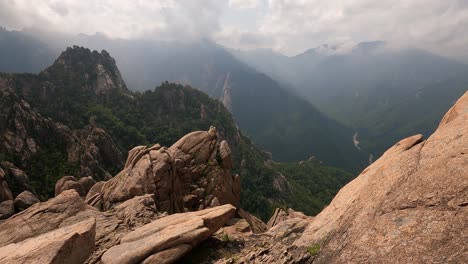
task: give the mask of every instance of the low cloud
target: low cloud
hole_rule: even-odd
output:
[[[441,54],[459,58],[465,56],[468,60],[468,0],[356,0],[352,1],[338,0],[192,0],[141,0],[137,1],[117,0],[103,0],[99,1],[87,0],[44,0],[40,1],[18,0],[2,0],[0,4],[0,26],[16,29],[33,27],[75,34],[79,33],[92,34],[99,32],[114,38],[149,38],[179,40],[209,38],[229,47],[245,49],[260,48],[271,48],[286,54],[292,55],[322,44],[343,45],[364,41],[383,40],[395,47],[415,46]]]

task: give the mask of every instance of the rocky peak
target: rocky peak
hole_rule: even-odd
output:
[[[97,50],[92,51],[87,48],[76,46],[69,47],[56,59],[55,63],[40,74],[55,78],[66,78],[70,82],[77,82],[81,84],[83,90],[90,89],[94,95],[105,95],[112,91],[127,91],[126,86],[116,65],[115,59],[111,57],[107,51],[103,50],[99,53]]]
[[[238,205],[240,198],[240,180],[239,175],[231,175],[232,164],[230,148],[225,140],[218,144],[216,127],[210,127],[209,131],[198,131],[190,133],[180,139],[169,148],[163,147],[157,144],[150,147],[138,146],[130,150],[124,169],[113,178],[102,185],[101,190],[97,190],[93,195],[87,198],[88,202],[92,205],[106,209],[112,208],[117,204],[139,195],[154,194],[157,208],[159,212],[175,213],[187,211],[193,211],[224,204]]]

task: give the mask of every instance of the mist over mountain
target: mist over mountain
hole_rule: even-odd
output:
[[[419,131],[426,135],[433,132],[446,109],[466,91],[468,82],[468,65],[454,60],[449,59],[415,48],[395,49],[380,41],[361,43],[348,50],[342,51],[339,46],[324,45],[311,49],[292,57],[288,57],[263,50],[246,52],[230,50],[236,57],[262,72],[268,74],[296,93],[315,105],[321,111],[355,130],[360,142],[359,147],[378,156],[399,138],[411,135]]]
[[[272,153],[274,161],[298,161],[314,156],[328,164],[357,172],[367,163],[367,154],[355,148],[352,140],[353,130],[327,117],[305,100],[295,95],[265,74],[259,72],[239,61],[224,48],[207,40],[184,43],[176,42],[133,40],[113,40],[98,34],[93,36],[81,35],[69,37],[57,34],[47,37],[55,42],[48,45],[52,51],[63,42],[63,45],[74,43],[99,50],[104,49],[109,51],[116,59],[118,66],[129,89],[142,91],[150,89],[165,81],[190,85],[223,102],[224,106],[231,111],[237,124],[258,146]],[[26,35],[41,38],[37,32],[30,31]]]

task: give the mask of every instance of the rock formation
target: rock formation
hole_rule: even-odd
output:
[[[6,174],[13,177],[6,177],[6,183],[9,179],[14,180],[15,186],[9,185],[15,196],[25,190],[35,193],[29,184],[29,180],[21,168],[26,168],[43,150],[53,147],[55,151],[60,153],[69,164],[79,164],[79,170],[76,176],[80,177],[91,176],[96,179],[105,180],[112,178],[109,168],[123,165],[122,155],[107,133],[103,130],[91,125],[79,130],[73,130],[61,124],[44,117],[38,113],[27,103],[19,98],[12,90],[17,86],[21,86],[14,77],[9,78],[4,76],[0,78],[0,153],[18,162],[14,164],[6,161],[1,162],[1,166]],[[0,178],[0,196],[4,187]]]
[[[225,205],[194,212],[175,214],[159,219],[135,230],[122,237],[120,244],[109,249],[102,257],[102,263],[122,264],[139,263],[172,263],[189,251],[195,246],[215,232],[233,217],[236,209],[231,205]]]
[[[468,259],[468,167],[468,92],[466,92],[448,112],[442,120],[437,130],[425,141],[421,135],[412,136],[402,140],[385,152],[383,156],[367,168],[354,180],[341,189],[329,206],[314,218],[305,217],[301,214],[291,213],[278,209],[268,224],[270,228],[267,232],[258,236],[247,238],[240,252],[232,252],[231,256],[239,263],[466,263]],[[232,259],[218,261],[217,263],[232,263]]]
[[[28,191],[24,191],[18,195],[14,200],[14,206],[17,212],[22,211],[28,208],[34,204],[40,202],[39,199],[30,192]]]
[[[125,167],[121,172],[112,179],[103,184],[99,194],[95,194],[96,198],[88,196],[88,200],[94,204],[99,203],[96,199],[102,199],[103,209],[109,209],[115,204],[125,201],[135,196],[150,194],[154,194],[157,210],[161,212],[173,213],[198,210],[224,204],[238,205],[240,198],[240,180],[238,175],[231,175],[232,162],[227,142],[217,143],[216,129],[212,127],[209,131],[197,131],[186,135],[168,149],[157,145],[150,147],[141,146],[133,148],[129,153]]]
[[[92,219],[69,226],[60,228],[48,233],[29,239],[17,243],[13,243],[0,248],[0,263],[51,263],[58,264],[62,263],[79,264],[84,263],[94,250],[95,229],[96,227],[95,220]]]

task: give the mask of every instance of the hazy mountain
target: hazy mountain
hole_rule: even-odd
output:
[[[305,100],[297,96],[266,75],[259,72],[239,61],[222,47],[206,40],[189,43],[182,43],[158,41],[128,40],[112,40],[98,34],[93,36],[80,35],[68,38],[58,36],[54,40],[56,46],[66,42],[81,44],[94,49],[107,49],[115,58],[130,90],[149,90],[165,81],[188,84],[207,93],[213,98],[219,99],[231,112],[237,124],[258,146],[273,153],[273,160],[286,161],[295,161],[314,156],[330,165],[342,167],[356,172],[363,168],[366,161],[366,154],[354,148],[352,140],[353,130],[350,129],[327,117]],[[29,32],[26,34],[39,38],[37,34]]]
[[[422,132],[426,135],[430,134],[436,127],[445,110],[468,88],[468,65],[438,56],[422,50],[414,49],[391,49],[382,41],[360,43],[348,51],[341,47],[325,45],[309,50],[296,56],[285,58],[278,55],[263,55],[264,51],[232,52],[240,59],[261,71],[269,74],[293,87],[296,93],[306,98],[326,114],[355,129],[361,148],[379,155],[399,138]]]
[[[274,207],[279,205],[294,206],[310,213],[317,213],[328,203],[339,188],[351,180],[352,174],[340,169],[329,167],[316,160],[308,162],[309,166],[294,164],[273,164],[269,156],[257,148],[237,127],[231,115],[223,105],[202,92],[187,86],[166,82],[151,91],[135,92],[128,90],[114,59],[105,51],[99,52],[75,46],[64,51],[51,66],[37,74],[0,74],[0,133],[2,140],[0,144],[0,162],[9,161],[12,165],[2,163],[3,169],[15,166],[27,174],[32,185],[29,189],[38,193],[45,198],[53,194],[55,182],[64,175],[91,176],[96,180],[107,180],[123,167],[122,153],[126,153],[135,146],[159,143],[163,146],[170,146],[187,133],[197,130],[207,130],[211,125],[216,126],[220,138],[227,140],[232,151],[233,172],[239,174],[243,191],[241,203],[244,208],[266,219],[273,211]],[[16,195],[25,189],[7,177],[8,182]]]

